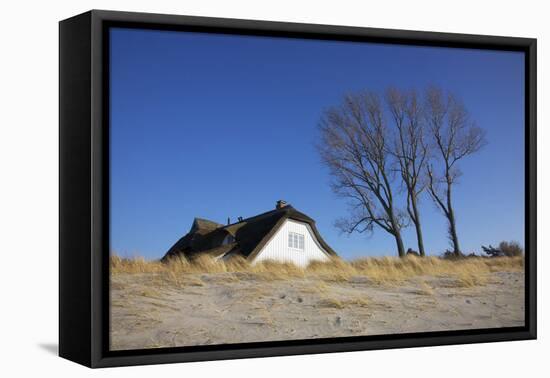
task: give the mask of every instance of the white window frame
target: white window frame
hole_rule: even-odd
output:
[[[287,244],[289,248],[296,250],[304,251],[305,249],[305,235],[297,232],[289,231],[288,234]]]

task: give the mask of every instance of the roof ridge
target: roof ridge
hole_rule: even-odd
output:
[[[215,221],[212,221],[212,220],[200,217],[194,217],[195,220],[200,220],[209,222],[214,223],[221,224]]]
[[[283,208],[279,209],[274,209],[246,218],[244,218],[240,221],[235,222],[227,225],[225,225],[221,228],[226,228],[237,224],[249,221],[253,219],[261,217],[267,215],[271,213],[283,212],[287,212],[288,210],[292,209],[296,211],[291,205],[288,205]]]

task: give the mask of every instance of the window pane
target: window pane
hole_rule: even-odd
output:
[[[291,248],[297,249],[304,250],[304,235],[302,234],[297,233],[293,232],[289,232],[288,235],[288,246]]]

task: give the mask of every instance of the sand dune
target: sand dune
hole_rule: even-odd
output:
[[[364,276],[353,277],[345,281],[325,281],[311,276],[286,280],[267,280],[258,275],[240,272],[228,273],[188,274],[178,280],[167,280],[159,273],[118,273],[111,277],[111,349],[115,350],[268,341],[451,330],[520,326],[524,325],[524,274],[516,271],[487,273],[484,284],[468,287],[458,284],[455,278],[424,276],[413,277],[397,284],[377,283]]]

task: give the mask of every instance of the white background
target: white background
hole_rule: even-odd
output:
[[[243,0],[129,1],[74,1],[4,1],[1,6],[0,39],[0,249],[2,256],[0,263],[0,375],[7,377],[42,375],[50,376],[183,377],[291,377],[300,374],[321,377],[362,376],[449,377],[496,377],[549,376],[548,361],[550,357],[549,329],[543,315],[548,313],[548,302],[541,299],[548,285],[548,220],[545,216],[550,210],[549,177],[544,165],[550,161],[550,153],[545,147],[550,139],[546,128],[549,80],[546,68],[549,63],[550,40],[549,13],[544,7],[544,1],[500,1],[492,3],[478,0],[442,1],[402,0],[308,2],[296,0],[247,1]],[[84,368],[56,356],[57,328],[58,169],[58,21],[93,8],[224,17],[406,29],[534,37],[538,38],[538,122],[539,264],[539,341],[532,341],[332,354],[94,370]]]

